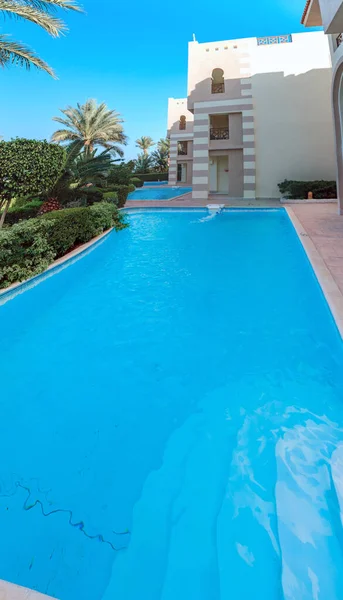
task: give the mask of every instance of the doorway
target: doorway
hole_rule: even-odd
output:
[[[221,156],[215,156],[210,159],[209,178],[210,188],[210,192],[226,194],[230,193],[229,192],[229,178],[228,159],[228,155]]]
[[[187,181],[187,163],[178,163],[177,166],[177,181],[181,183],[186,183]]]

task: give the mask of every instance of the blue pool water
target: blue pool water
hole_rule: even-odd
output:
[[[128,196],[128,200],[169,200],[173,198],[177,197],[192,191],[191,187],[159,188],[154,189],[144,188],[144,185],[143,188],[139,188],[132,192]]]
[[[158,181],[144,182],[143,186],[156,186],[167,185],[168,183],[167,179],[166,181]]]
[[[99,247],[76,263],[0,307],[2,341],[0,351],[2,373],[0,415],[0,577],[64,600],[250,600],[257,597],[264,600],[341,600],[343,596],[342,524],[340,514],[343,509],[343,345],[302,247],[283,209],[279,211],[229,211],[205,221],[206,211],[132,213],[130,228],[110,235]]]

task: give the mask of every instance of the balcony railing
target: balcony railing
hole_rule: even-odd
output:
[[[225,89],[225,87],[224,82],[220,83],[216,83],[212,82],[211,89],[212,94],[219,93],[224,93]]]
[[[222,127],[220,128],[211,128],[210,131],[210,139],[213,140],[225,140],[229,139],[229,128],[227,127]]]
[[[178,148],[178,152],[177,153],[179,156],[182,155],[184,156],[187,155],[187,148]]]
[[[342,44],[343,40],[343,35],[341,32],[336,38],[336,42],[337,48]]]

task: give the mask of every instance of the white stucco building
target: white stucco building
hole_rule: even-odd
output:
[[[331,97],[335,138],[336,169],[338,204],[340,214],[343,214],[343,43],[343,0],[307,0],[302,17],[302,22],[306,27],[323,26],[324,30],[327,35],[328,42],[331,53],[333,67],[331,87]]]
[[[169,183],[173,185],[179,182],[192,185],[194,199],[206,200],[211,192],[234,198],[280,198],[278,183],[285,179],[309,180],[320,179],[335,179],[334,138],[330,98],[331,60],[328,39],[322,32],[304,32],[306,33],[259,38],[250,38],[207,43],[190,42],[188,58],[188,97],[183,99],[170,98],[168,106],[168,132],[171,142]]]

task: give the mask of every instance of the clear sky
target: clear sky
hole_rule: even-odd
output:
[[[15,38],[30,45],[56,70],[59,80],[54,82],[47,74],[32,70],[28,72],[16,67],[0,70],[0,133],[6,139],[17,136],[48,139],[57,125],[51,119],[62,108],[93,97],[119,112],[125,120],[125,130],[130,139],[125,158],[135,158],[137,151],[133,140],[143,135],[150,135],[156,140],[166,135],[167,102],[168,96],[181,97],[186,96],[187,46],[194,32],[199,42],[291,33],[305,31],[300,22],[305,0],[219,0],[208,2],[203,0],[183,2],[152,0],[145,2],[138,0],[83,0],[84,14],[64,13],[70,30],[66,37],[54,39],[33,25],[0,18],[0,32],[13,34]]]

